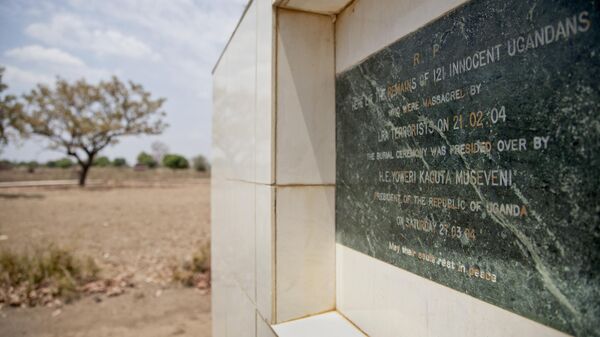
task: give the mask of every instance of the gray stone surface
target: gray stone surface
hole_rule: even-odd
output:
[[[384,49],[337,77],[336,84],[336,235],[339,243],[447,286],[555,328],[580,336],[600,336],[600,34],[599,3],[594,1],[508,0],[472,1]]]

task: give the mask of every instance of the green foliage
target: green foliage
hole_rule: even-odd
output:
[[[205,172],[209,171],[210,167],[210,165],[207,159],[203,156],[199,155],[193,158],[193,166],[195,170],[201,172]]]
[[[13,168],[14,167],[14,163],[9,160],[0,160],[0,170],[8,170]]]
[[[4,68],[0,66],[0,145],[4,145],[8,143],[9,139],[13,138],[15,135],[11,133],[11,129],[20,133],[23,129],[22,119],[23,105],[17,101],[16,97],[12,95],[2,95],[2,92],[6,90],[9,87],[4,83],[2,79],[4,72]]]
[[[72,160],[68,158],[63,158],[61,159],[48,161],[46,164],[47,167],[52,168],[69,168],[73,166],[74,164]]]
[[[36,168],[40,166],[40,164],[36,161],[25,161],[20,163],[21,166],[25,166],[29,168]]]
[[[145,152],[141,152],[137,157],[137,164],[145,165],[146,167],[150,168],[154,168],[158,166],[158,164],[151,155]]]
[[[189,168],[189,164],[188,160],[184,157],[180,155],[176,154],[168,154],[164,156],[163,161],[163,165],[166,167],[173,169],[187,169]]]
[[[12,161],[4,159],[0,160],[0,169],[9,169],[17,167],[23,167],[32,170],[41,166],[41,164],[35,160],[31,161]]]
[[[19,298],[20,302],[32,305],[40,304],[44,299],[39,293],[45,293],[51,297],[55,296],[64,297],[67,301],[77,297],[78,286],[97,280],[99,272],[99,268],[92,258],[81,259],[77,258],[70,252],[66,250],[51,246],[43,250],[38,249],[32,254],[17,254],[6,251],[0,252],[0,293],[7,294],[12,293]]]
[[[40,166],[38,162],[36,161],[30,161],[25,163],[24,163],[27,168],[27,171],[30,173],[34,173],[36,168],[38,168]]]
[[[113,159],[112,165],[115,167],[127,167],[128,165],[126,160],[127,159],[120,157]]]
[[[94,85],[82,80],[70,83],[63,79],[58,78],[54,86],[40,84],[23,97],[27,103],[23,113],[24,133],[38,136],[46,139],[52,148],[64,150],[68,155],[74,157],[81,168],[79,183],[84,186],[88,170],[92,164],[91,159],[104,148],[117,143],[122,136],[149,134],[159,134],[168,126],[162,121],[166,113],[161,109],[165,99],[161,98],[155,99],[141,85],[130,82],[124,83],[114,76],[108,81],[103,81]]]
[[[73,161],[69,158],[66,158],[66,157],[56,161],[56,167],[65,169],[68,168],[72,167],[74,165]]]
[[[101,156],[101,157],[96,158],[93,163],[94,166],[103,167],[107,167],[111,165],[111,162],[109,158],[105,156]]]

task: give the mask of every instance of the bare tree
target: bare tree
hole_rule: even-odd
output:
[[[169,150],[168,146],[164,143],[160,141],[156,141],[151,144],[151,146],[152,156],[157,163],[162,163],[164,157],[169,151]]]
[[[84,186],[88,172],[97,154],[107,146],[117,143],[119,138],[123,136],[150,134],[160,134],[167,126],[163,121],[165,113],[161,108],[165,100],[164,98],[152,99],[150,93],[144,90],[142,86],[132,82],[124,83],[115,77],[108,81],[102,81],[96,85],[90,84],[83,80],[71,83],[59,78],[54,88],[40,84],[28,94],[24,95],[27,104],[23,112],[24,133],[40,136],[48,140],[51,148],[64,150],[67,155],[74,157],[80,167],[79,185]]]

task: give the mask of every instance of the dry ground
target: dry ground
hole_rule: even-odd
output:
[[[136,171],[129,167],[118,168],[110,167],[92,167],[87,177],[92,181],[111,184],[123,182],[147,182],[181,181],[185,179],[190,179],[207,178],[207,173],[199,172],[192,170],[173,170],[165,168],[148,169],[143,171]],[[10,169],[0,169],[0,182],[19,181],[56,180],[72,179],[75,180],[78,178],[78,172],[79,168],[76,165],[70,168],[56,168],[38,167],[31,173],[25,166],[14,167]]]
[[[133,273],[136,286],[119,297],[88,298],[64,306],[58,311],[54,308],[1,308],[0,313],[0,336],[125,336],[210,336],[210,296],[191,288],[184,288],[170,283],[168,271],[171,264],[180,262],[195,251],[209,236],[209,179],[193,179],[186,176],[184,180],[163,181],[152,179],[153,183],[134,183],[116,187],[45,189],[24,188],[0,189],[0,235],[6,236],[0,243],[0,248],[21,251],[50,244],[71,249],[77,255],[92,256],[101,267],[104,275],[110,277],[122,272]]]

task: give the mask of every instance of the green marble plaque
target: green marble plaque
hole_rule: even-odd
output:
[[[597,1],[507,0],[472,1],[374,54],[336,77],[336,238],[339,243],[373,257],[557,329],[580,336],[600,336],[600,9]]]

